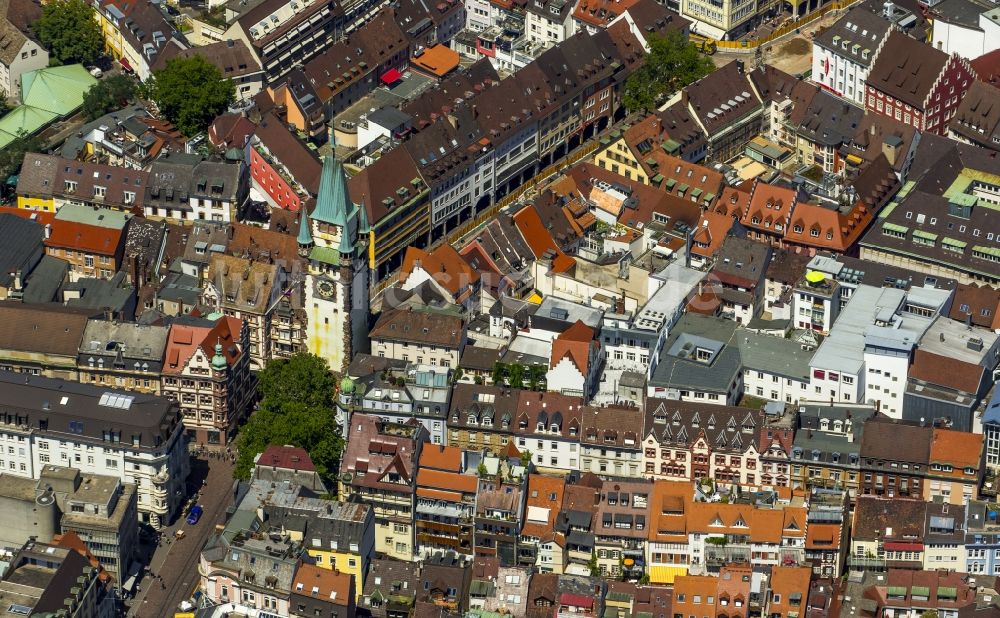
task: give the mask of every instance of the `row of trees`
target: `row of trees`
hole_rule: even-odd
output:
[[[254,458],[270,444],[299,446],[307,451],[321,477],[328,482],[334,482],[344,444],[339,426],[335,423],[334,400],[336,378],[325,359],[311,354],[301,353],[287,359],[271,361],[258,375],[257,389],[261,399],[257,409],[241,430],[236,443],[239,455],[234,473],[238,479],[249,480],[254,467]]]

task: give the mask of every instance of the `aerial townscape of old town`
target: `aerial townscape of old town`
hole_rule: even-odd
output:
[[[0,618],[1000,618],[1000,0],[0,0]]]

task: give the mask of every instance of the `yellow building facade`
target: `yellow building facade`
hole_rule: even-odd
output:
[[[595,164],[604,169],[623,176],[634,179],[644,184],[650,184],[649,177],[623,137],[612,143],[606,148],[595,155]]]
[[[354,579],[356,595],[356,600],[360,598],[363,593],[366,564],[359,551],[348,551],[319,548],[313,547],[307,547],[307,554],[315,560],[316,565],[327,570],[334,570],[351,575]]]

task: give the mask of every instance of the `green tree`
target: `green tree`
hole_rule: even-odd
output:
[[[698,52],[695,46],[688,41],[680,32],[674,31],[662,37],[653,35],[649,39],[650,51],[646,56],[641,66],[627,78],[623,101],[628,111],[649,110],[655,109],[663,97],[679,90],[691,83],[709,74],[715,68],[712,60]]]
[[[0,182],[4,181],[10,176],[18,173],[23,162],[26,153],[35,152],[43,152],[45,145],[40,137],[28,134],[21,128],[16,138],[0,151]]]
[[[332,409],[334,405],[334,395],[336,388],[336,379],[325,359],[311,354],[301,353],[286,359],[281,359],[270,362],[265,369],[258,374],[258,391],[263,400],[300,401],[311,407],[328,408]]]
[[[136,95],[136,89],[135,82],[127,76],[118,74],[99,82],[90,88],[84,96],[82,109],[88,120],[94,120],[114,110],[119,109],[133,101]]]
[[[547,372],[545,366],[534,364],[528,367],[528,378],[529,388],[532,390],[541,390],[543,382],[545,381]]]
[[[169,60],[164,68],[156,72],[146,85],[146,90],[164,115],[186,136],[192,136],[206,129],[216,116],[225,111],[235,99],[235,87],[230,79],[223,79],[221,71],[198,54],[187,58],[178,57]]]
[[[325,359],[309,354],[298,354],[289,359],[272,361],[258,376],[258,390],[262,397],[260,404],[241,431],[237,440],[239,456],[234,473],[237,478],[246,480],[250,478],[254,465],[254,458],[270,444],[290,444],[303,448],[308,452],[320,475],[325,481],[333,481],[343,448],[343,437],[334,417],[334,389],[336,380]]]
[[[592,550],[592,555],[588,564],[589,569],[591,577],[599,577],[601,574],[597,558],[596,549]]]
[[[521,389],[524,385],[525,367],[520,364],[511,364],[509,371],[509,385],[513,388]]]
[[[503,385],[507,372],[507,368],[501,361],[496,361],[493,370],[491,378],[494,385]]]
[[[50,50],[50,60],[55,64],[91,63],[104,51],[104,43],[100,27],[95,19],[94,8],[84,0],[51,0],[42,5],[42,15],[33,25],[34,31],[43,45]]]

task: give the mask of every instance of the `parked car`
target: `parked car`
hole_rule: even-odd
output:
[[[101,78],[103,74],[102,70],[98,67],[97,68],[96,66],[89,69],[90,74],[94,77],[99,79]]]
[[[203,512],[202,506],[198,505],[194,505],[191,509],[188,514],[186,521],[188,525],[193,525],[197,524]]]

